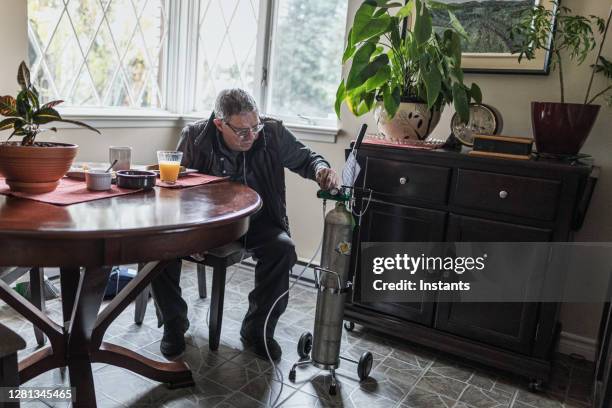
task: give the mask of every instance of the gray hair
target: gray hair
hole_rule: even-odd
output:
[[[221,91],[218,95],[215,102],[215,116],[220,119],[227,121],[233,115],[244,113],[257,112],[258,110],[257,105],[253,97],[243,89],[235,88],[233,89],[226,89]]]

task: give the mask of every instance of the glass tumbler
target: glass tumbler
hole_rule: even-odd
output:
[[[183,156],[183,152],[177,151],[158,151],[157,153],[159,169],[160,173],[160,180],[165,183],[174,184],[178,178],[180,170],[180,164]]]

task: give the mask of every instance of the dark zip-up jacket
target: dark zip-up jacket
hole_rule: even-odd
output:
[[[245,153],[248,172],[252,170],[263,204],[263,209],[274,223],[289,233],[289,226],[286,209],[286,191],[284,173],[285,167],[305,178],[315,180],[316,172],[322,167],[330,167],[329,163],[321,156],[312,151],[301,142],[278,120],[263,117],[264,128],[250,150]],[[221,136],[213,122],[214,112],[209,119],[195,122],[186,126],[182,131],[177,149],[183,152],[182,165],[199,171],[203,173],[219,176],[232,176],[225,172],[222,150],[227,148],[222,143]]]

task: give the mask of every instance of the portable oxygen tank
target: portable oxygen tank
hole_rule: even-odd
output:
[[[339,360],[346,292],[342,289],[346,288],[349,275],[350,254],[353,229],[353,218],[343,202],[337,202],[334,209],[327,214],[325,218],[321,260],[321,269],[319,273],[319,290],[317,298],[316,313],[311,357],[314,365],[322,369],[330,369],[339,367]],[[325,272],[327,270],[335,273]]]

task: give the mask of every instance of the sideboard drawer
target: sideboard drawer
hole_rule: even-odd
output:
[[[440,203],[447,203],[448,187],[451,169],[446,167],[424,165],[405,162],[368,157],[365,179],[365,187],[372,189],[374,194],[387,196],[401,200],[403,198]]]
[[[559,181],[536,178],[492,173],[462,169],[458,169],[456,187],[454,198],[454,204],[472,208],[488,210],[499,213],[503,213],[536,219],[547,220],[554,220],[561,186]]]

